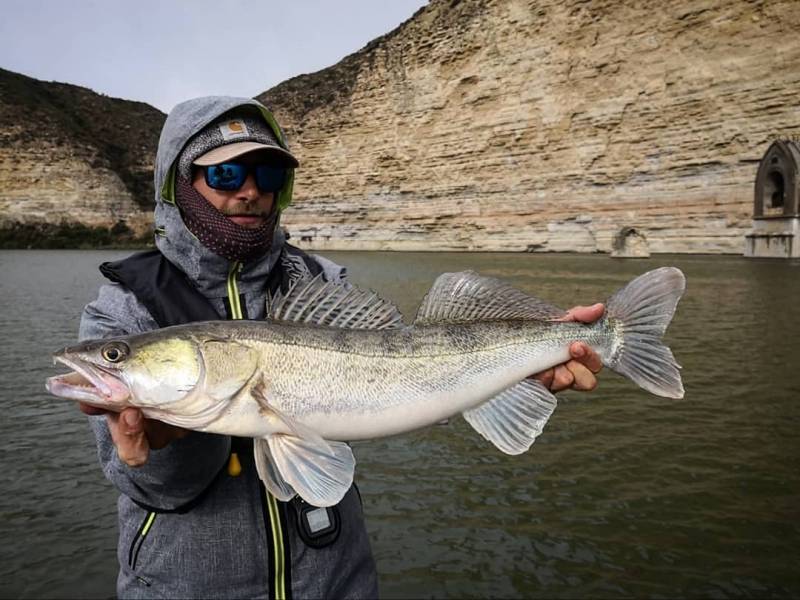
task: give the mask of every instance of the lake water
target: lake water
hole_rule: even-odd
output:
[[[689,287],[666,337],[683,369],[686,396],[682,401],[656,398],[606,370],[595,393],[559,393],[560,403],[543,434],[527,454],[509,458],[490,446],[462,420],[399,437],[357,444],[357,480],[362,491],[383,597],[525,597],[548,598],[619,597],[795,597],[800,595],[800,443],[800,263],[725,257],[666,256],[625,262],[601,256],[508,254],[330,253],[326,255],[350,268],[351,279],[395,301],[409,318],[435,276],[444,271],[471,269],[499,277],[564,307],[602,300],[634,276],[656,266],[675,265],[685,272]],[[81,307],[95,296],[101,278],[95,266],[127,252],[69,251],[0,251],[0,312],[2,404],[0,471],[0,596],[108,598],[114,595],[116,568],[115,492],[100,474],[86,420],[72,404],[47,396],[42,382],[60,370],[51,365],[51,352],[74,341]]]

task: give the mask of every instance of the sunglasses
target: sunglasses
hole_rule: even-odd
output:
[[[260,164],[250,165],[234,162],[228,162],[219,164],[201,167],[204,171],[205,183],[213,189],[225,191],[234,191],[240,189],[245,182],[248,175],[252,173],[258,189],[264,193],[276,193],[282,189],[286,180],[286,168]]]

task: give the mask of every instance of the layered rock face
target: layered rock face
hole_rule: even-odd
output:
[[[759,160],[774,138],[800,136],[800,11],[795,0],[701,0],[660,3],[608,0],[434,0],[403,25],[327,70],[289,80],[258,97],[275,111],[301,161],[293,207],[283,218],[297,242],[310,249],[414,249],[608,252],[623,232],[635,229],[642,252],[741,253],[751,223],[754,178]]]
[[[283,218],[299,245],[314,249],[418,249],[611,252],[640,255],[663,252],[741,253],[751,224],[754,179],[760,158],[775,138],[800,138],[800,14],[796,0],[701,0],[660,3],[608,0],[434,0],[405,23],[327,70],[289,80],[258,97],[274,109],[300,159],[294,206]],[[144,234],[151,222],[153,157],[164,115],[149,105],[108,98],[76,86],[41,82],[0,69],[0,233],[16,225],[76,224],[107,228],[122,224]]]
[[[135,236],[145,235],[152,222],[153,188],[153,162],[160,129],[165,117],[160,111],[146,104],[108,98],[85,88],[64,84],[42,82],[0,69],[0,223],[0,228],[7,231],[20,226],[83,226],[101,228],[123,227],[131,230]]]

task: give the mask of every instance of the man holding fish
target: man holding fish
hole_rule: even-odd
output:
[[[119,489],[119,597],[376,597],[378,584],[357,490],[346,477],[336,483],[336,492],[308,490],[288,473],[292,465],[282,461],[280,448],[256,440],[256,456],[249,430],[222,436],[210,426],[186,428],[147,417],[142,407],[96,403],[88,389],[87,378],[110,399],[129,392],[116,387],[119,380],[105,376],[111,369],[82,366],[81,377],[63,377],[49,384],[51,391],[82,401],[81,410],[90,415],[105,476]],[[323,302],[322,293],[341,294],[346,290],[345,269],[321,257],[309,255],[287,244],[278,220],[290,203],[297,160],[289,151],[279,127],[266,107],[250,99],[208,96],[180,104],[169,114],[161,135],[155,167],[157,249],[100,268],[111,281],[84,310],[80,334],[82,341],[115,338],[198,321],[265,319],[268,298],[285,298],[278,315],[287,316],[294,310],[285,301],[303,281],[315,278],[314,297]],[[346,464],[352,457],[346,444],[317,434],[301,420],[270,409],[268,383],[252,377],[232,391],[221,378],[214,389],[226,397],[248,391],[261,415],[293,439],[301,439]],[[562,363],[533,376],[550,390],[593,390],[602,359],[587,342],[569,343]],[[174,388],[187,393],[195,380],[178,380],[184,342],[164,340],[165,355],[148,372],[142,394]],[[562,321],[596,322],[604,313],[602,303],[551,316]],[[123,342],[100,349],[106,365],[122,361],[133,346]],[[194,379],[214,377],[207,360],[214,354],[215,338],[203,342],[204,364]],[[237,369],[254,360],[245,343],[233,349]],[[397,326],[399,320],[381,303],[373,313],[386,315],[386,325]],[[339,321],[353,327],[365,326],[357,316]],[[493,433],[473,424],[489,440]],[[219,357],[232,357],[229,347]]]

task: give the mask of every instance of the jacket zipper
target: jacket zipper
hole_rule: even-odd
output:
[[[156,517],[156,512],[150,511],[145,517],[132,541],[129,551],[129,567],[133,570],[135,570],[139,553],[145,539],[151,528]]]
[[[268,516],[268,544],[271,544],[273,557],[274,587],[274,599],[279,600],[285,600],[287,596],[287,583],[285,579],[285,550],[283,542],[283,535],[278,504],[274,496],[264,489],[266,509],[265,520]],[[227,286],[229,302],[231,309],[231,318],[235,320],[244,318],[238,288],[237,277],[241,272],[243,265],[240,261],[236,261],[231,264],[228,276]]]

